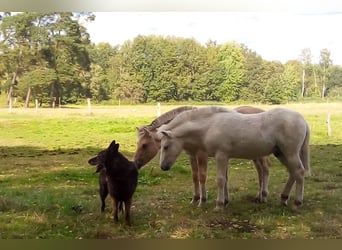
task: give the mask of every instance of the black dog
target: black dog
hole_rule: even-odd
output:
[[[88,163],[91,165],[97,165],[97,169],[96,172],[100,172],[100,194],[102,203],[101,210],[103,212],[105,204],[104,201],[108,193],[108,191],[113,201],[113,209],[114,221],[118,223],[118,210],[124,203],[126,225],[131,225],[130,210],[132,201],[132,197],[136,189],[138,180],[138,170],[134,162],[130,161],[119,152],[118,151],[119,145],[114,140],[107,149],[100,152],[96,157],[89,159]]]

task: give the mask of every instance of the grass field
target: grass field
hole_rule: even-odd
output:
[[[114,139],[120,143],[120,149],[130,160],[133,156],[136,144],[136,127],[145,124],[149,124],[157,115],[157,105],[94,107],[90,110],[85,107],[46,109],[13,109],[11,114],[8,109],[0,109],[0,239],[82,239],[179,238],[249,239],[330,238],[342,238],[342,103],[329,103],[313,104],[305,103],[284,105],[302,113],[309,123],[312,131],[310,147],[312,175],[305,180],[304,206],[298,210],[280,206],[279,196],[288,176],[283,166],[273,157],[270,171],[269,198],[266,204],[258,204],[253,202],[257,189],[257,174],[251,162],[242,160],[231,160],[229,172],[230,205],[222,212],[215,213],[216,186],[214,161],[210,159],[207,185],[208,189],[208,204],[203,208],[191,207],[189,203],[192,196],[192,181],[188,158],[183,153],[169,172],[163,172],[158,165],[158,156],[140,171],[138,187],[133,200],[132,217],[133,227],[126,227],[120,215],[121,224],[114,224],[111,213],[111,203],[108,197],[106,212],[101,215],[98,191],[98,176],[94,173],[94,168],[87,164],[88,159],[107,146]],[[331,114],[332,136],[327,136],[327,113]],[[162,105],[161,114],[177,106],[175,105]],[[258,106],[267,110],[274,106]]]

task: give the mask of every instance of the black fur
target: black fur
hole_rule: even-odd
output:
[[[101,211],[103,211],[105,205],[104,201],[108,192],[113,200],[113,207],[114,221],[118,223],[118,211],[124,203],[126,224],[131,225],[130,210],[132,201],[132,197],[136,189],[138,180],[138,170],[134,162],[130,161],[118,151],[119,145],[114,140],[107,149],[102,151],[95,157],[88,160],[88,163],[92,165],[97,165],[97,170],[95,171],[100,173],[99,181],[100,187],[100,195],[102,204],[101,207]]]

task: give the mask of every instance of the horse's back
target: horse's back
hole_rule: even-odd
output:
[[[301,145],[305,138],[306,134],[307,125],[302,115],[295,111],[283,108],[277,108],[264,112],[255,114],[225,113],[219,113],[214,115],[210,121],[201,121],[210,123],[210,128],[203,132],[204,137],[203,142],[212,156],[218,151],[225,151],[230,153],[232,157],[253,159],[254,157],[267,155],[273,152],[274,148],[278,146],[285,149],[290,143]]]

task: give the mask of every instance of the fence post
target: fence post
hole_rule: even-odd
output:
[[[327,133],[330,138],[332,132],[331,129],[331,116],[330,112],[328,112],[327,117],[327,122],[326,120],[327,126],[328,133],[327,131]]]
[[[159,117],[161,115],[161,111],[160,102],[158,102],[157,105],[157,117]]]
[[[91,101],[90,98],[87,98],[88,110],[89,115],[93,114],[92,113],[91,105]]]
[[[12,113],[12,97],[10,97],[9,100],[9,113]]]
[[[37,114],[38,111],[38,99],[35,99],[35,110]]]

